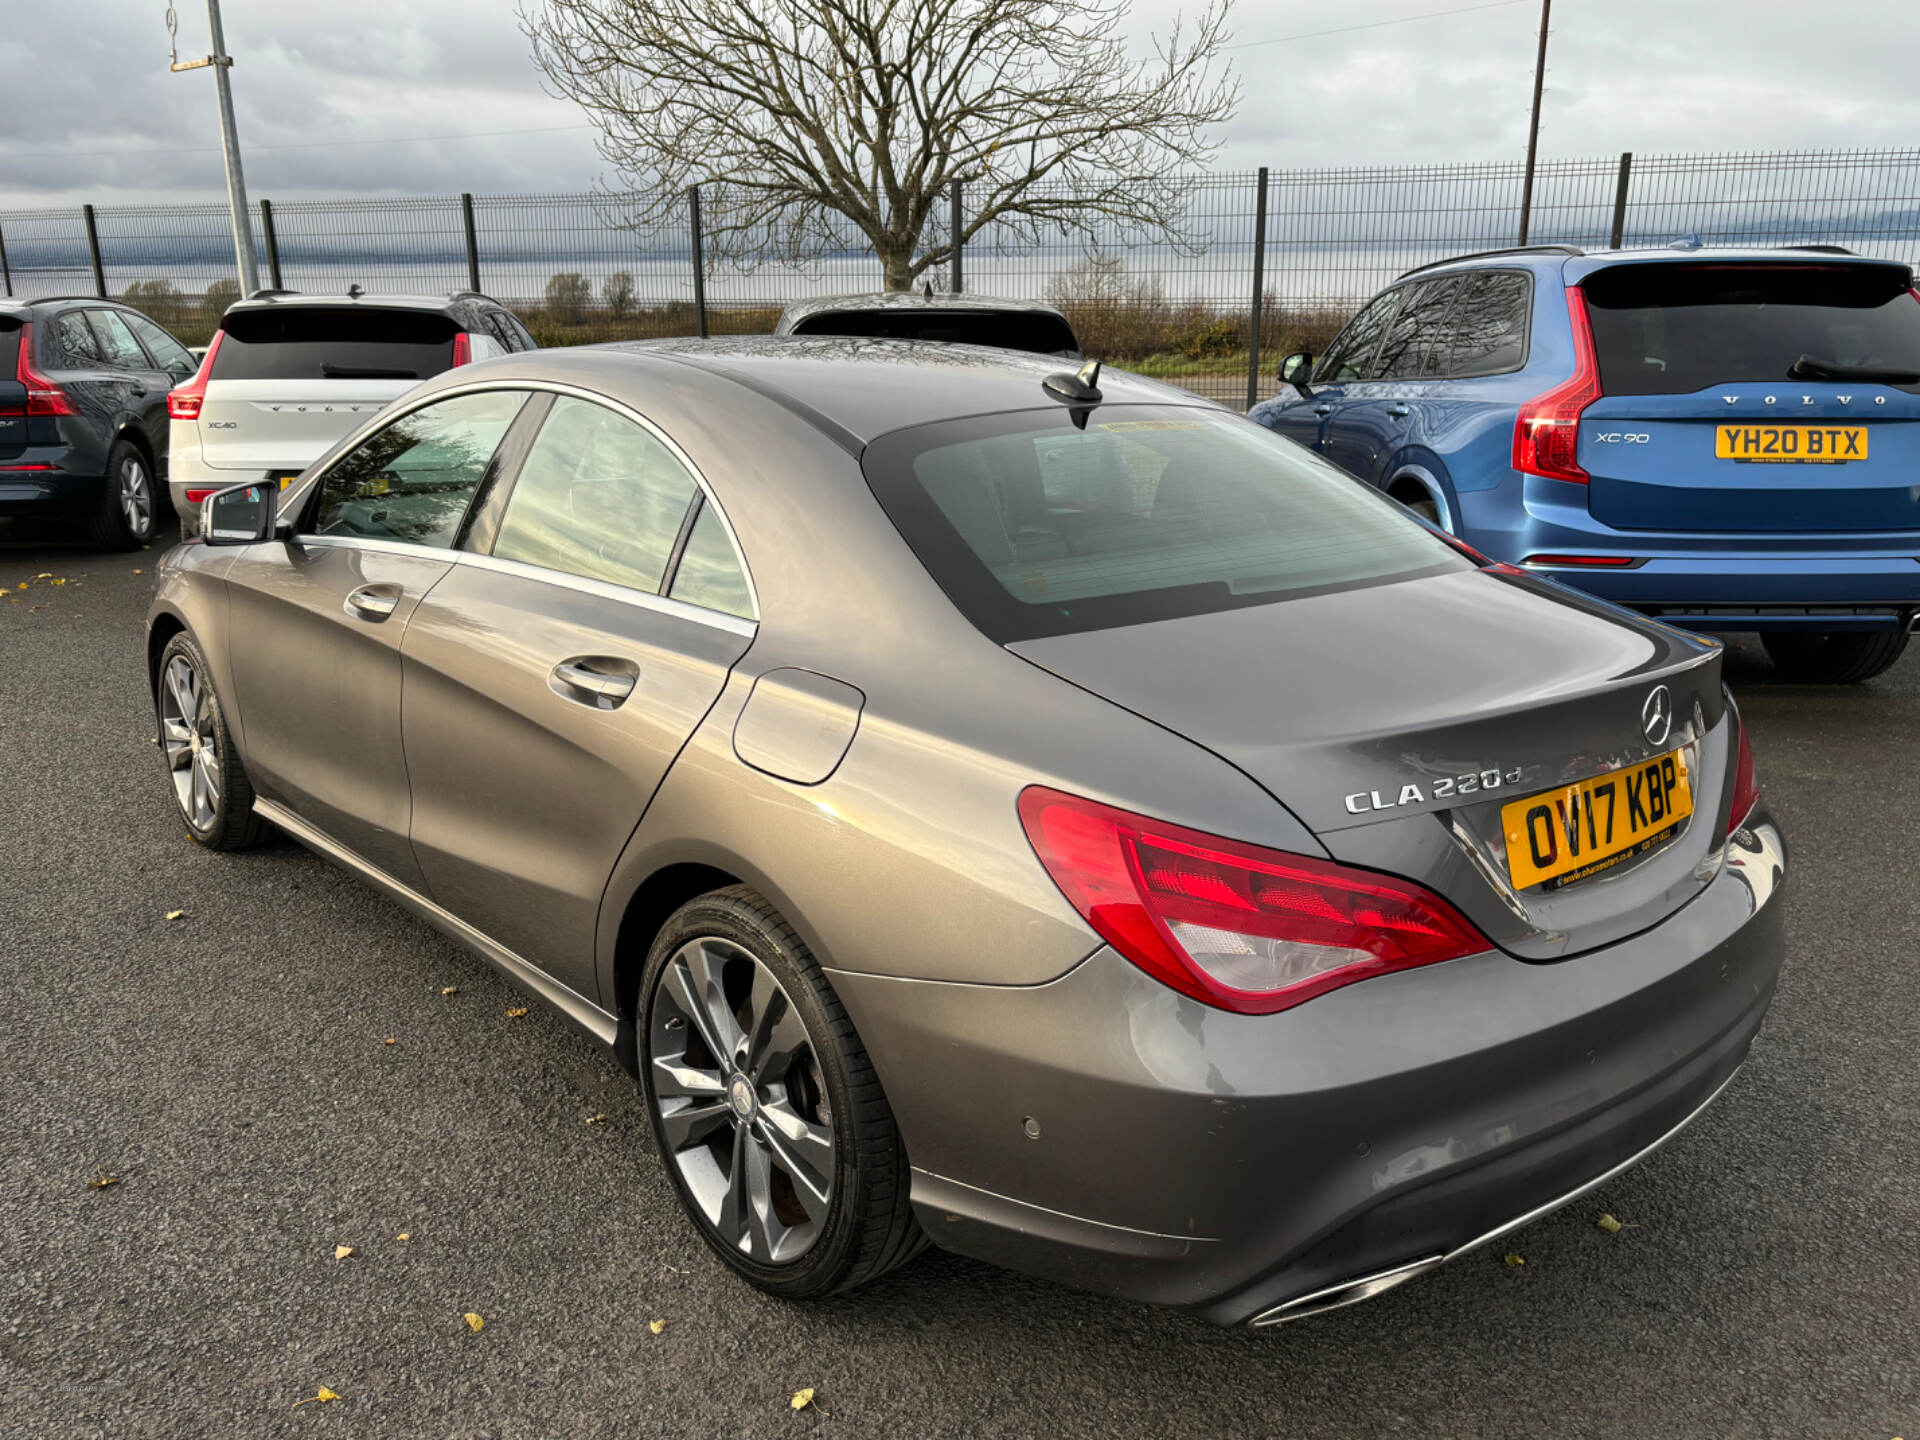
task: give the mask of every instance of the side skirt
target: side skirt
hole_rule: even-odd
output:
[[[337,864],[460,943],[573,1020],[603,1044],[613,1046],[619,1026],[617,1017],[433,902],[389,876],[274,801],[256,798],[255,811],[318,855]]]

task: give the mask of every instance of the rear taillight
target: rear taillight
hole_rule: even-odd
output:
[[[38,370],[33,361],[33,325],[29,322],[21,327],[16,377],[27,391],[24,412],[27,416],[73,416],[79,413],[72,400],[58,383]]]
[[[190,505],[197,505],[213,494],[217,493],[217,486],[207,488],[188,488],[185,492],[185,498]]]
[[[1747,730],[1736,712],[1730,712],[1738,729],[1737,755],[1726,832],[1729,836],[1748,819],[1757,803],[1759,795]]]
[[[1209,1005],[1246,1014],[1275,1013],[1357,980],[1489,950],[1490,942],[1444,900],[1404,880],[1204,834],[1043,787],[1028,787],[1019,798],[1020,821],[1043,866],[1086,922],[1129,961],[1169,986]]]
[[[195,374],[189,381],[169,392],[167,399],[167,409],[169,417],[176,420],[197,420],[201,412],[206,388],[215,357],[225,334],[224,330],[216,330]]]
[[[471,349],[471,337],[466,331],[455,333],[452,346],[451,367],[457,367],[470,363],[472,358]]]
[[[1524,473],[1585,484],[1591,476],[1577,463],[1578,421],[1584,409],[1602,396],[1589,319],[1583,292],[1575,285],[1566,290],[1577,367],[1572,377],[1522,406],[1516,422],[1512,450],[1512,468]]]

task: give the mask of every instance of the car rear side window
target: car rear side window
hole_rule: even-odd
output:
[[[1442,278],[1405,287],[1402,302],[1386,327],[1374,362],[1370,368],[1370,379],[1420,378],[1432,374],[1428,362],[1432,346],[1446,317],[1450,300],[1457,291],[1458,278]]]
[[[1079,428],[1065,407],[968,418],[893,432],[870,443],[862,459],[869,485],[924,566],[979,629],[1002,643],[1229,609],[1470,568],[1471,562],[1383,496],[1262,427],[1222,413],[1190,407],[1102,406]]]
[[[512,490],[492,552],[494,556],[658,595],[680,528],[699,487],[687,469],[659,439],[635,422],[601,405],[565,395],[557,400],[533,443]]]
[[[1532,276],[1517,272],[1473,272],[1458,278],[1459,285],[1448,295],[1445,310],[1432,324],[1422,373],[1435,378],[1462,379],[1512,372],[1526,363],[1531,312]]]
[[[125,313],[121,316],[142,342],[155,363],[169,372],[182,377],[190,376],[198,369],[191,353],[161,327],[145,317],[134,313]]]
[[[440,548],[452,547],[464,516],[498,446],[527,397],[523,391],[493,391],[450,398],[408,413],[370,436],[333,463],[320,482],[312,534],[373,539]]]
[[[1911,377],[1920,377],[1920,311],[1906,267],[1882,264],[1825,264],[1796,261],[1745,263],[1703,261],[1617,265],[1588,276],[1583,285],[1604,391],[1620,395],[1687,394],[1718,384],[1860,379],[1875,375],[1912,392],[1920,389]]]
[[[743,618],[754,619],[754,607],[745,573],[722,520],[712,505],[703,504],[692,528],[671,582],[671,598]]]
[[[71,311],[57,317],[53,326],[54,339],[61,354],[61,364],[75,368],[103,365],[98,342],[82,311]]]
[[[436,312],[366,306],[270,306],[228,313],[222,325],[224,335],[214,360],[209,380],[425,379],[451,368],[457,324],[448,316]]]
[[[134,370],[150,369],[151,363],[130,329],[115,312],[104,310],[89,311],[88,317],[99,342],[104,363],[115,368]]]

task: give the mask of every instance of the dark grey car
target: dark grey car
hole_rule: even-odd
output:
[[[208,539],[168,554],[151,614],[150,665],[169,775],[193,839],[229,849],[276,825],[460,939],[605,1041],[642,1082],[660,1151],[695,1226],[735,1270],[772,1293],[805,1298],[848,1288],[910,1257],[926,1242],[1116,1295],[1192,1307],[1217,1322],[1274,1323],[1367,1297],[1523,1224],[1647,1155],[1727,1086],[1765,1015],[1782,958],[1783,839],[1759,799],[1717,646],[1475,556],[1320,460],[1243,419],[1151,382],[966,347],[849,340],[757,340],[539,352],[460,369],[423,384],[312,467],[283,501],[258,484],[207,501]]]

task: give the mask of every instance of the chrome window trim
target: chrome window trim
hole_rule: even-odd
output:
[[[455,549],[357,537],[295,534],[289,543],[329,548],[342,548],[405,556],[423,556],[449,563],[523,578],[618,602],[749,638],[756,636],[759,622],[667,597],[521,562]]]
[[[565,382],[501,377],[442,388],[380,411],[338,445],[322,466],[293,487],[282,501],[283,508],[303,506],[312,488],[322,482],[327,472],[366,437],[431,404],[463,395],[497,391],[545,392],[573,397],[604,406],[641,427],[668,450],[693,479],[705,502],[717,513],[748,587],[753,616],[739,623],[756,624],[760,615],[757,586],[729,516],[700,469],[670,435],[628,404],[599,392]],[[590,586],[598,585],[613,598],[666,598],[541,568],[527,566],[521,572],[537,572],[533,577]],[[725,614],[680,602],[671,602],[704,617]],[[405,553],[419,553],[427,547],[399,545]],[[299,534],[302,540],[335,538]],[[470,552],[446,551],[456,557]],[[741,617],[724,616],[732,622]]]

